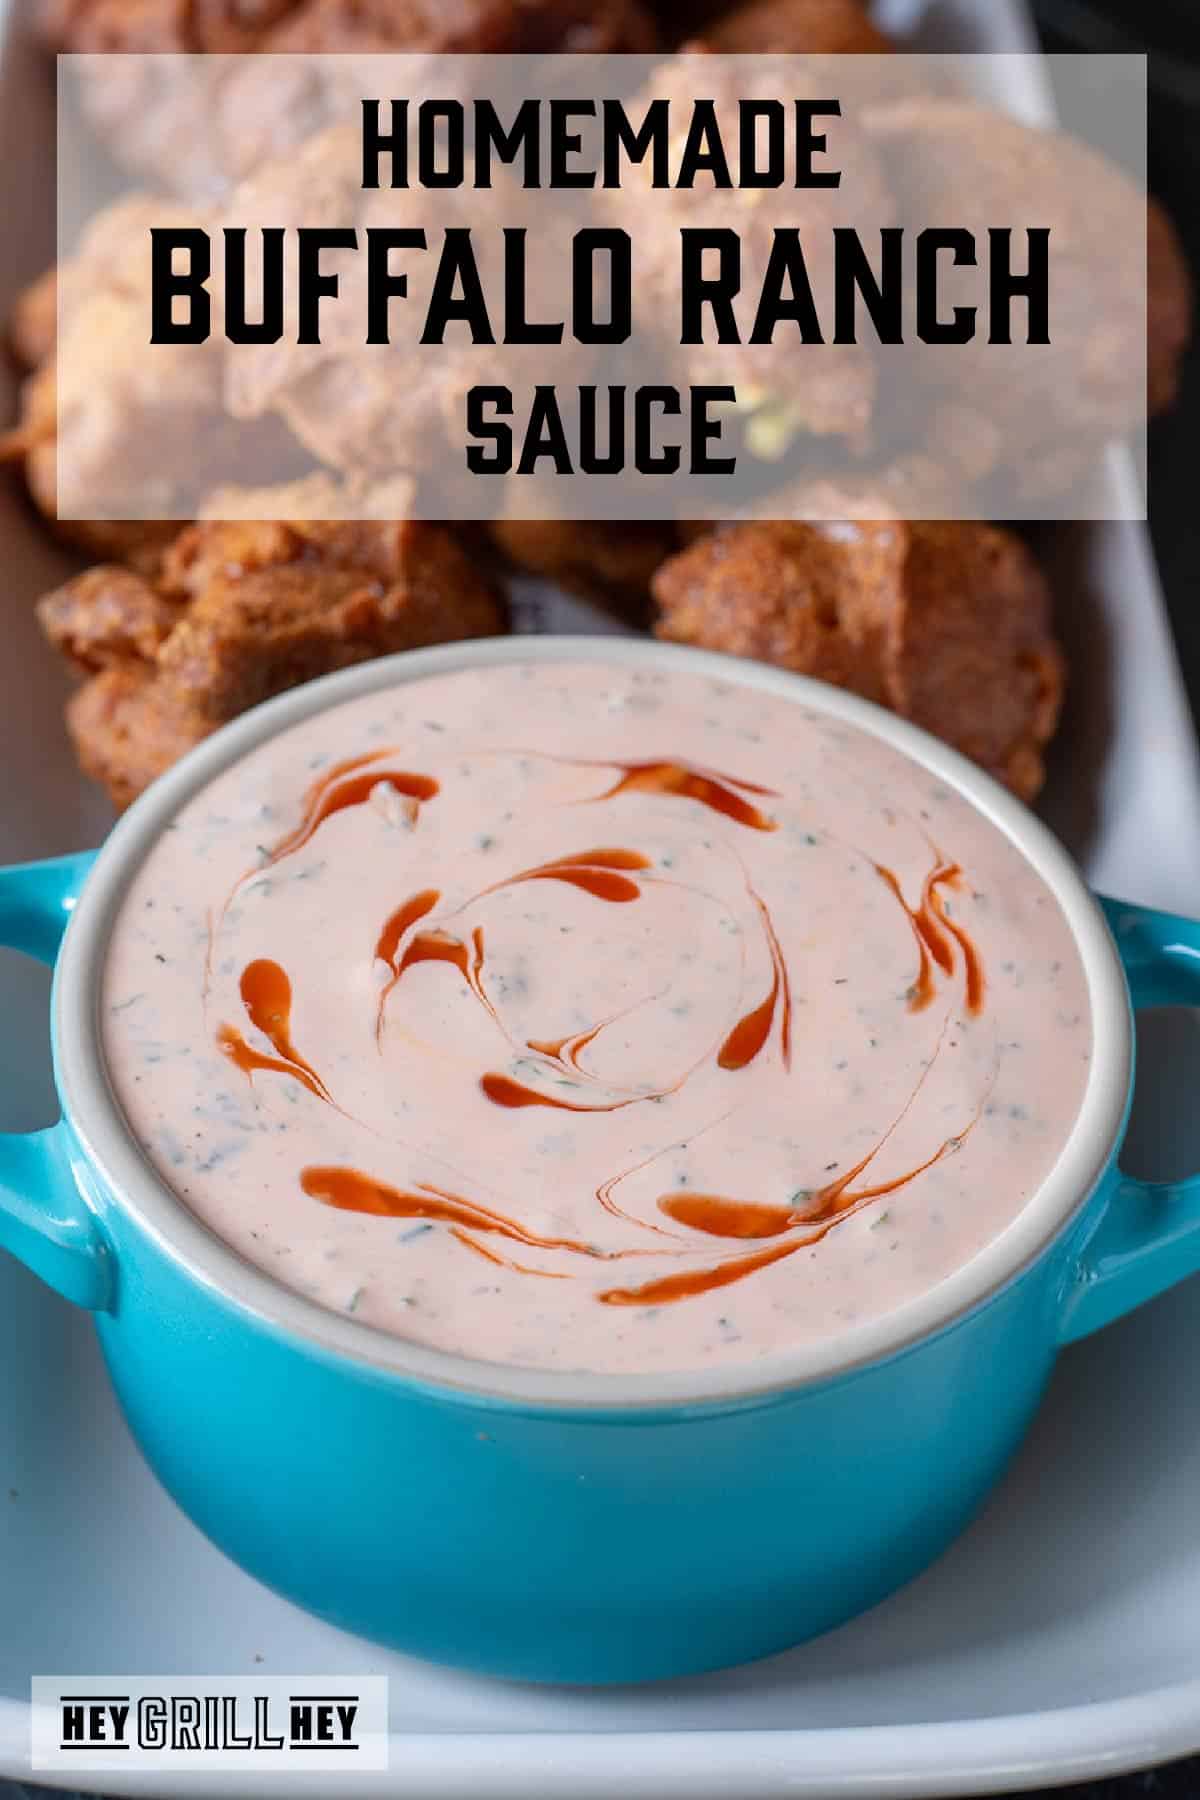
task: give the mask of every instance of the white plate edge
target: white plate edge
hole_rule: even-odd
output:
[[[388,1741],[392,1768],[355,1776],[354,1795],[415,1800],[542,1800],[610,1800],[617,1787],[626,1800],[776,1800],[783,1794],[831,1800],[935,1800],[939,1797],[997,1794],[1116,1775],[1189,1753],[1200,1738],[1200,1679],[1127,1699],[977,1721],[815,1730],[392,1734]],[[227,1800],[232,1786],[244,1784],[266,1800],[291,1800],[308,1785],[292,1770],[231,1778],[228,1772],[90,1774],[85,1791],[126,1795],[183,1794]],[[30,1780],[30,1708],[19,1701],[0,1700],[0,1776]],[[448,1744],[455,1746],[453,1763],[444,1755]]]

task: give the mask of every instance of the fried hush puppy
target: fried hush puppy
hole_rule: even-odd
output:
[[[145,340],[149,306],[151,225],[198,224],[202,213],[134,194],[101,211],[87,226],[73,255],[42,276],[19,297],[9,323],[10,346],[29,371],[21,387],[18,424],[0,436],[0,460],[21,464],[31,499],[64,540],[99,558],[129,561],[152,577],[162,552],[214,482],[264,467],[287,474],[310,463],[281,418],[274,415],[242,422],[225,411],[223,362],[219,344],[160,346],[147,358]],[[196,486],[184,494],[165,474],[180,469],[179,443],[189,445],[188,477]],[[60,518],[59,474],[66,474],[69,511],[108,516]],[[142,516],[161,508],[165,518]]]
[[[1034,799],[1044,780],[1042,752],[1057,725],[1065,668],[1051,629],[1049,588],[1028,550],[1014,534],[982,523],[880,520],[836,523],[761,522],[735,525],[704,536],[662,566],[653,579],[659,637],[764,660],[845,687],[910,719],[972,758],[1026,800]]]
[[[264,486],[222,485],[209,493],[199,515],[203,521],[260,521],[269,519],[321,531],[320,522],[345,521],[400,521],[413,516],[416,485],[411,477],[401,474],[385,480],[349,482],[325,470],[314,470],[291,481]],[[344,532],[338,542],[350,541]]]
[[[357,101],[358,80],[335,62],[277,62],[264,68],[249,53],[372,58],[387,54],[587,53],[652,52],[659,41],[654,21],[638,0],[281,0],[207,0],[43,0],[39,17],[42,37],[53,49],[101,54],[76,72],[82,113],[119,163],[192,200],[212,199],[259,166],[264,156],[288,151],[337,115],[340,95]],[[105,53],[206,52],[214,58],[204,65],[161,54],[105,64]]]
[[[14,360],[25,371],[31,370],[52,355],[57,333],[58,281],[58,267],[51,267],[19,294],[13,305],[7,324],[8,347]]]
[[[27,378],[22,391],[20,423],[0,437],[0,463],[20,463],[29,495],[41,514],[51,523],[60,538],[93,556],[126,561],[153,576],[162,553],[179,529],[178,522],[169,520],[59,519],[57,499],[57,419],[53,351],[48,362]]]
[[[741,4],[687,27],[693,34],[682,48],[726,55],[803,56],[807,64],[806,91],[837,93],[845,117],[855,118],[863,106],[958,90],[960,82],[951,58],[903,51],[901,46],[872,20],[860,0],[746,0]]]
[[[654,8],[669,36],[701,37],[708,48],[731,53],[745,52],[821,54],[886,53],[896,46],[869,18],[864,0],[749,0],[730,9],[716,0],[693,0],[686,6],[679,0],[658,0]]]
[[[146,296],[150,283],[149,234],[152,227],[201,224],[201,216],[191,208],[134,192],[123,196],[93,215],[85,227],[73,254],[44,272],[17,297],[7,323],[9,349],[23,369],[34,370],[49,360],[56,346],[61,318],[65,330],[97,292]]]
[[[1194,298],[1191,276],[1175,226],[1166,210],[1152,196],[1147,203],[1147,385],[1148,411],[1153,418],[1172,407],[1178,395],[1181,363],[1191,337]]]
[[[777,245],[775,213],[755,187],[720,188],[702,171],[692,186],[652,190],[652,170],[648,160],[631,169],[621,193],[596,190],[597,207],[612,209],[612,223],[626,225],[632,194],[644,205],[647,224],[639,241],[638,277],[633,298],[636,321],[659,370],[665,365],[680,388],[712,386],[736,388],[735,423],[742,427],[749,456],[766,462],[778,461],[799,438],[831,439],[858,453],[869,445],[877,382],[875,359],[868,343],[807,344],[799,354],[799,339],[790,320],[780,320],[769,342],[752,343],[758,291]],[[818,316],[829,318],[835,281],[837,228],[852,227],[867,241],[894,218],[894,205],[881,158],[854,119],[844,118],[838,132],[839,187],[800,187],[789,200],[789,217],[802,243],[806,274]],[[698,92],[712,101],[722,142],[737,143],[739,105],[757,99],[776,99],[777,81],[770,58],[740,66],[689,50],[663,62],[629,105],[636,118],[654,102],[666,101],[671,118],[687,122]],[[740,245],[742,285],[730,303],[739,342],[721,344],[709,330],[707,342],[683,345],[663,332],[681,316],[681,236],[701,229],[732,232]]]
[[[497,594],[443,528],[415,521],[346,523],[206,522],[183,528],[165,554],[155,581],[115,564],[91,568],[39,602],[39,619],[50,641],[86,679],[67,706],[67,722],[83,772],[107,787],[116,807],[124,807],[181,754],[223,723],[261,701],[322,674],[404,649],[502,631],[506,620]]]
[[[633,0],[217,0],[43,0],[35,13],[40,37],[54,50],[77,52],[197,52],[215,54],[266,52],[386,53],[393,52],[514,53],[652,51],[659,40],[650,16]]]
[[[467,395],[475,386],[491,384],[529,392],[547,373],[544,348],[472,341],[453,329],[435,355],[413,335],[401,333],[388,345],[363,346],[362,323],[368,312],[368,259],[348,253],[326,256],[325,269],[339,273],[339,305],[327,311],[319,343],[244,343],[226,358],[225,399],[236,419],[264,423],[274,414],[312,457],[342,472],[379,477],[401,470],[420,470],[440,478],[459,470]],[[362,137],[356,125],[339,125],[315,136],[290,157],[273,159],[233,192],[229,216],[255,223],[298,227],[335,218],[356,225],[365,236],[380,225],[391,230],[408,218],[419,225],[428,219],[428,202],[418,192],[362,189]],[[552,235],[531,232],[525,268],[532,295],[556,294],[562,275]],[[484,231],[473,251],[484,293],[503,294],[505,287],[505,247],[499,230]],[[439,257],[411,253],[406,304],[417,321],[427,313],[438,274]],[[530,199],[508,171],[496,171],[490,204],[496,218],[531,220]],[[446,226],[478,227],[477,200],[469,186],[439,196],[439,215]],[[554,366],[558,383],[568,384],[568,367],[586,360],[586,349],[567,346]]]
[[[963,101],[936,97],[879,106],[863,116],[868,136],[886,162],[902,222],[952,219],[983,243],[996,219],[1022,216],[1024,196],[1037,194],[1037,223],[1049,229],[1054,279],[1052,345],[1042,350],[1022,342],[1019,330],[1010,346],[983,340],[925,352],[920,379],[945,398],[961,432],[972,412],[981,422],[974,441],[991,444],[990,459],[1004,471],[1007,495],[1033,502],[1064,492],[1093,461],[1104,442],[1123,436],[1146,416],[1148,394],[1155,410],[1172,396],[1191,317],[1188,284],[1172,229],[1158,207],[1148,207],[1143,191],[1108,159],[1066,134],[1031,128],[1004,114]],[[1148,232],[1151,299],[1146,307],[1142,271],[1133,257],[1114,258],[1112,246],[1137,244]]]
[[[729,54],[756,53],[824,55],[885,54],[895,49],[894,42],[871,21],[859,0],[751,0],[717,16],[703,31],[703,44],[711,51]]]

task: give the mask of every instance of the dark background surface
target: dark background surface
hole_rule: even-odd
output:
[[[1054,0],[1035,0],[1044,46],[1050,50],[1150,50],[1150,103],[1149,170],[1151,189],[1167,204],[1181,232],[1200,290],[1200,0]],[[1195,602],[1200,571],[1200,343],[1195,343],[1188,360],[1180,403],[1173,413],[1151,425],[1149,445],[1149,516],[1153,541],[1195,720],[1200,720],[1200,610]],[[1085,1800],[1200,1800],[1200,1756],[1145,1773],[1055,1792]]]
[[[1195,1800],[1200,1794],[1200,1758],[1192,1758],[1183,1762],[1128,1777],[1045,1793],[1045,1800]]]
[[[1196,341],[1188,359],[1180,405],[1150,428],[1149,512],[1152,535],[1195,718],[1200,719],[1200,613],[1195,604],[1200,555],[1200,508],[1197,504],[1197,475],[1200,468],[1200,343]],[[1140,9],[1174,48],[1150,54],[1149,174],[1152,190],[1167,204],[1181,233],[1200,293],[1200,0],[1155,0]],[[1044,13],[1055,11],[1054,0],[1045,0]],[[1190,57],[1177,47],[1191,44]],[[1199,1775],[1191,1792],[1200,1795]],[[1177,36],[1186,23],[1187,36]]]

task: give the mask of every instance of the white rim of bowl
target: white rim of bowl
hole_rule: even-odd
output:
[[[557,1410],[641,1409],[734,1402],[824,1381],[894,1354],[947,1327],[1018,1277],[1066,1226],[1093,1191],[1115,1149],[1125,1113],[1132,1069],[1132,1030],[1124,972],[1098,906],[1064,848],[1024,805],[968,760],[922,730],[845,691],[770,666],[650,640],[597,636],[512,637],[475,640],[402,653],[312,681],[252,710],[197,746],[149,788],[115,826],[99,853],[65,936],[57,967],[53,1004],[58,1083],[64,1112],[92,1164],[124,1208],[167,1256],[201,1285],[313,1349],[463,1397]],[[291,1291],[237,1254],[193,1215],[143,1156],[111,1090],[100,1042],[99,981],[112,925],[130,879],[165,825],[199,789],[270,736],[356,696],[455,671],[514,663],[605,663],[617,668],[654,667],[714,678],[790,700],[862,730],[906,755],[958,792],[1011,841],[1054,895],[1075,938],[1087,980],[1093,1030],[1091,1068],[1071,1135],[1039,1188],[1006,1229],[952,1275],[892,1311],[818,1344],[782,1350],[748,1363],[641,1375],[540,1370],[483,1361],[419,1345],[332,1311]]]

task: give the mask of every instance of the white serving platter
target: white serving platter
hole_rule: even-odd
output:
[[[424,1800],[689,1800],[960,1795],[1009,1791],[1122,1770],[1200,1748],[1200,1312],[1193,1282],[1064,1356],[1032,1435],[983,1517],[921,1581],[829,1638],[748,1669],[679,1684],[599,1693],[521,1688],[458,1675],[385,1653],[312,1620],[241,1574],[185,1520],[143,1466],[114,1404],[88,1320],[0,1255],[0,1777],[29,1778],[29,1681],[31,1674],[384,1673],[391,1677],[391,1768],[346,1790]],[[1054,550],[1056,583],[1074,671],[1071,705],[1045,809],[1097,886],[1179,911],[1200,911],[1200,771],[1185,700],[1143,528],[1126,522],[1061,531]],[[98,842],[109,821],[104,803],[78,780],[58,722],[64,680],[31,619],[32,599],[67,568],[8,484],[0,484],[4,633],[0,665],[0,861],[50,854]],[[52,255],[52,78],[11,19],[0,68],[4,254],[0,267],[0,305]],[[1144,1053],[1132,1154],[1146,1172],[1175,1173],[1200,1162],[1192,1092],[1198,1029],[1190,1017],[1159,1020]],[[44,971],[0,952],[0,1126],[26,1129],[51,1118]],[[992,0],[934,0],[919,21],[925,47],[1020,50],[1028,44],[1021,15]],[[227,1794],[228,1778],[195,1774],[118,1780],[114,1792]],[[534,610],[560,629],[597,628],[590,611],[541,592]],[[238,1779],[243,1794],[332,1791],[296,1776]],[[1011,101],[1034,116],[1045,98],[1029,80]]]

